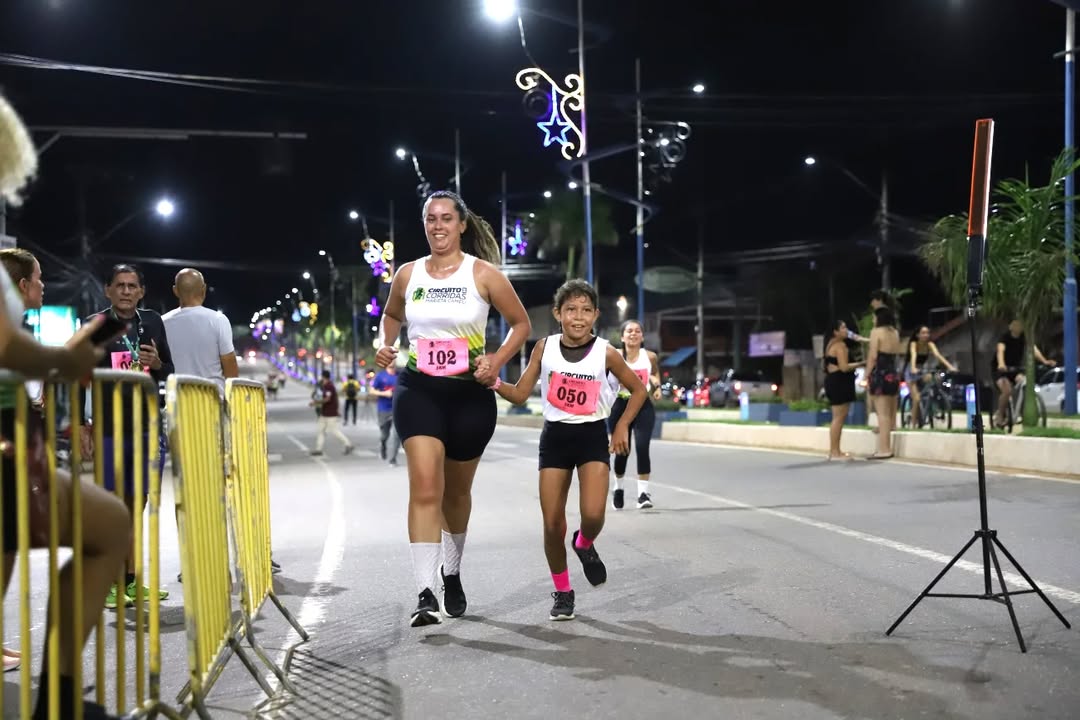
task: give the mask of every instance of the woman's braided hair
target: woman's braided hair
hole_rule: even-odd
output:
[[[461,220],[466,222],[466,229],[461,238],[463,251],[497,266],[501,265],[501,248],[489,223],[481,217],[470,211],[460,196],[451,191],[445,190],[433,192],[424,202],[425,213],[428,205],[434,199],[445,198],[452,202]]]

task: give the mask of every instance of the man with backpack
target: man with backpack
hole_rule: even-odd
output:
[[[349,374],[346,381],[343,386],[343,391],[345,395],[345,407],[343,424],[347,425],[349,421],[349,415],[351,410],[353,426],[357,425],[357,416],[358,402],[361,386],[354,374]]]

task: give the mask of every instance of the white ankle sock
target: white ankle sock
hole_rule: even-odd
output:
[[[466,537],[466,533],[449,533],[443,529],[441,543],[442,553],[443,573],[446,575],[455,575],[460,574],[460,569]]]
[[[439,585],[438,570],[441,547],[440,543],[411,543],[410,547],[418,594],[425,589],[429,589],[434,593],[438,591]]]
[[[624,481],[623,477],[616,476],[615,481],[615,490],[623,490]]]
[[[639,479],[637,482],[638,494],[649,494],[649,481]]]

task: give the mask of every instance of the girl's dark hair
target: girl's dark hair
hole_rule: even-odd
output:
[[[929,331],[929,326],[925,325],[918,325],[914,330],[910,338],[910,343],[917,343],[919,334],[923,328],[927,328]]]
[[[883,306],[874,311],[877,327],[895,327],[895,314],[893,310],[887,306]]]
[[[460,219],[466,223],[466,229],[461,238],[462,250],[467,253],[498,266],[502,264],[500,243],[495,239],[494,232],[489,223],[479,216],[470,211],[460,196],[451,191],[441,190],[432,193],[425,201],[423,214],[426,214],[426,208],[432,200],[442,198],[452,201]]]
[[[642,324],[639,320],[635,319],[629,319],[620,324],[620,336],[625,333],[628,326],[633,325],[637,325],[644,333],[644,328]]]
[[[590,301],[594,307],[598,307],[599,303],[598,294],[594,287],[589,283],[581,279],[573,279],[566,282],[557,289],[554,295],[553,303],[555,308],[560,309],[570,299],[574,297],[584,297]]]

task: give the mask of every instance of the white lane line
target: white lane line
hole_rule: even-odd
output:
[[[327,593],[332,586],[334,576],[342,563],[346,541],[346,526],[344,516],[344,499],[342,487],[332,468],[320,457],[314,460],[323,468],[330,493],[330,512],[323,550],[311,589],[304,598],[296,617],[300,625],[311,635],[324,618],[330,597]],[[288,648],[301,640],[291,627],[289,633],[278,656],[277,663],[279,667],[283,665]],[[291,434],[288,439],[304,452],[308,452],[307,446]],[[277,679],[269,672],[265,679],[277,690]]]
[[[516,449],[520,446],[518,443],[514,443],[495,440],[493,440],[488,443],[488,447],[504,449]]]
[[[267,457],[269,464],[281,463],[283,460],[283,455],[280,453],[269,453]]]
[[[652,485],[707,499],[726,506],[749,510],[884,547],[942,564],[947,564],[952,558],[934,551],[830,523],[815,520],[784,511],[760,507],[704,492],[653,481]],[[1046,595],[1075,604],[1080,605],[1080,593],[1045,583],[1035,579],[1040,588]],[[1004,578],[1013,589],[1027,587],[1027,583],[1020,575],[1010,572],[1003,572]],[[979,575],[983,574],[983,566],[962,559],[954,567]],[[1007,564],[1008,560],[999,554],[999,558],[1003,565]]]

